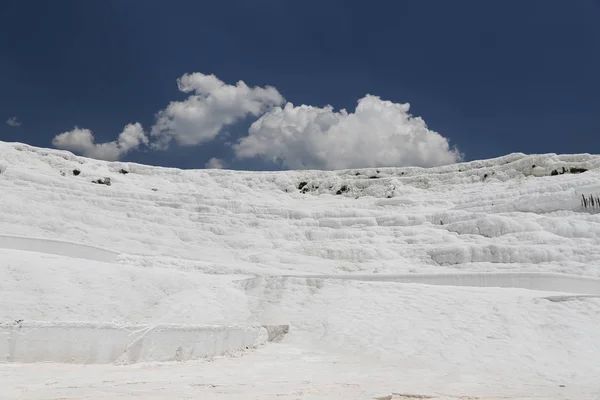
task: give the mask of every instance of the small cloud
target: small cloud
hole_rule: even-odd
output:
[[[462,156],[458,150],[450,147],[448,139],[429,129],[424,120],[409,114],[410,104],[401,104],[385,101],[376,96],[368,95],[358,101],[355,111],[348,113],[345,109],[336,113],[330,105],[323,108],[305,105],[298,106],[288,103],[283,107],[274,107],[251,125],[248,136],[241,139],[232,147],[239,159],[258,157],[271,161],[280,161],[285,167],[293,169],[338,169],[389,166],[414,166],[429,167],[453,163],[461,160]]]
[[[183,101],[173,101],[164,109],[157,113],[157,120],[150,133],[155,140],[151,147],[158,149],[167,149],[172,139],[184,146],[191,146],[198,145],[211,140],[221,134],[224,127],[231,125],[250,115],[257,117],[261,115],[272,107],[283,103],[284,99],[277,89],[269,86],[263,87],[249,87],[242,80],[233,85],[226,84],[214,75],[207,75],[200,73],[182,75],[177,81],[180,92],[193,93]]]
[[[205,165],[205,167],[209,169],[222,169],[226,167],[226,163],[221,159],[212,157]]]
[[[7,118],[6,124],[12,127],[18,127],[22,125],[21,123],[15,115],[14,117]]]
[[[143,144],[148,145],[148,139],[140,123],[126,125],[116,141],[101,143],[95,143],[95,139],[92,131],[88,129],[83,129],[76,127],[73,130],[61,133],[53,138],[52,143],[56,148],[67,150],[92,158],[110,161],[115,161],[130,151],[136,149]]]

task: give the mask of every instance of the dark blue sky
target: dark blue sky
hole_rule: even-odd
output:
[[[389,1],[317,0],[291,1],[269,0],[240,1],[154,0],[52,1],[0,0],[0,108],[2,121],[16,115],[22,123],[21,127],[0,126],[0,140],[21,142],[50,148],[52,137],[77,125],[94,131],[97,142],[114,140],[126,123],[139,121],[147,128],[152,125],[155,113],[172,101],[186,98],[177,88],[176,79],[185,73],[198,72],[213,74],[229,84],[241,80],[252,86],[274,85],[291,103],[354,109],[357,100],[369,92],[390,101],[411,103],[411,113],[424,119],[429,127],[447,138],[463,152],[467,160],[495,157],[512,152],[600,153],[600,0],[405,0]],[[273,167],[257,160],[231,162],[232,152],[218,140],[198,147],[172,148],[168,151],[131,153],[123,160],[198,169],[211,157],[225,157],[233,168],[266,169]],[[233,136],[246,134],[249,121],[232,128]]]

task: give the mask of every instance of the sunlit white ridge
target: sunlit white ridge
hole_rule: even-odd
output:
[[[0,141],[0,358],[1,398],[104,398],[108,397],[246,399],[306,398],[315,399],[467,399],[600,399],[600,241],[600,206],[581,200],[600,193],[600,155],[512,154],[492,159],[450,164],[433,168],[376,166],[361,169],[260,172],[222,170],[222,160],[214,159],[202,170],[184,170],[85,158],[66,152]],[[285,333],[268,342],[264,326],[285,326]],[[60,358],[60,364],[20,363],[39,360],[41,355]],[[88,345],[99,358],[86,357]],[[100,335],[97,326],[113,334]],[[78,358],[63,357],[70,351]]]

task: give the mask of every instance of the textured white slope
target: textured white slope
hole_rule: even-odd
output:
[[[579,192],[592,190],[598,183],[600,158],[595,156],[536,156],[512,155],[497,159],[425,170],[416,168],[329,172],[307,171],[256,173],[215,170],[187,171],[98,161],[76,157],[66,152],[38,149],[23,145],[0,143],[0,162],[6,169],[0,176],[2,217],[0,231],[5,234],[64,239],[127,254],[124,259],[127,264],[180,267],[179,259],[183,258],[185,267],[218,273],[240,271],[318,273],[387,272],[428,272],[451,268],[488,271],[502,269],[574,273],[598,276],[600,217],[580,211]],[[563,166],[593,169],[583,174],[535,177]],[[92,184],[91,180],[106,176],[111,178],[112,186]],[[303,195],[297,188],[303,181],[310,190]],[[118,172],[122,167],[129,171],[126,176]],[[78,168],[81,174],[73,177],[72,170]],[[345,185],[349,191],[335,195]]]
[[[0,294],[3,307],[0,307],[0,320],[93,321],[105,321],[136,324],[166,322],[171,323],[226,324],[230,322],[241,322],[248,319],[249,313],[245,308],[234,306],[246,301],[244,294],[230,284],[244,276],[218,275],[207,275],[160,268],[139,268],[35,253],[10,250],[0,250],[2,265],[0,269]],[[197,309],[193,315],[189,314],[193,309]]]
[[[147,365],[137,368],[112,366],[88,368],[39,365],[0,365],[0,383],[9,398],[69,397],[212,398],[372,398],[401,392],[445,398],[597,398],[600,394],[598,358],[600,351],[600,298],[596,298],[600,273],[600,214],[581,208],[580,195],[600,192],[600,157],[589,155],[509,155],[504,157],[430,169],[404,168],[337,171],[240,172],[216,170],[186,171],[122,163],[109,163],[77,157],[69,153],[0,142],[0,299],[2,320],[80,321],[121,323],[232,324],[237,325],[290,324],[290,333],[279,343],[236,357],[205,363]],[[586,173],[550,175],[563,168],[588,168]],[[90,182],[109,176],[110,187]]]

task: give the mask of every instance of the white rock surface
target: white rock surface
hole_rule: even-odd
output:
[[[0,397],[12,399],[65,398],[132,398],[275,399],[285,398],[410,399],[418,395],[441,399],[475,398],[486,399],[600,399],[600,300],[597,296],[600,273],[600,214],[581,205],[581,196],[597,193],[600,186],[600,157],[592,155],[525,155],[521,154],[430,169],[401,168],[337,171],[240,172],[217,170],[188,171],[85,159],[65,152],[0,142],[0,313],[2,321],[135,325],[173,324],[247,326],[290,324],[289,332],[276,343],[208,361],[138,363],[134,365],[0,364]],[[551,176],[553,169],[586,168],[586,173]],[[91,180],[110,176],[111,186],[92,184]]]

